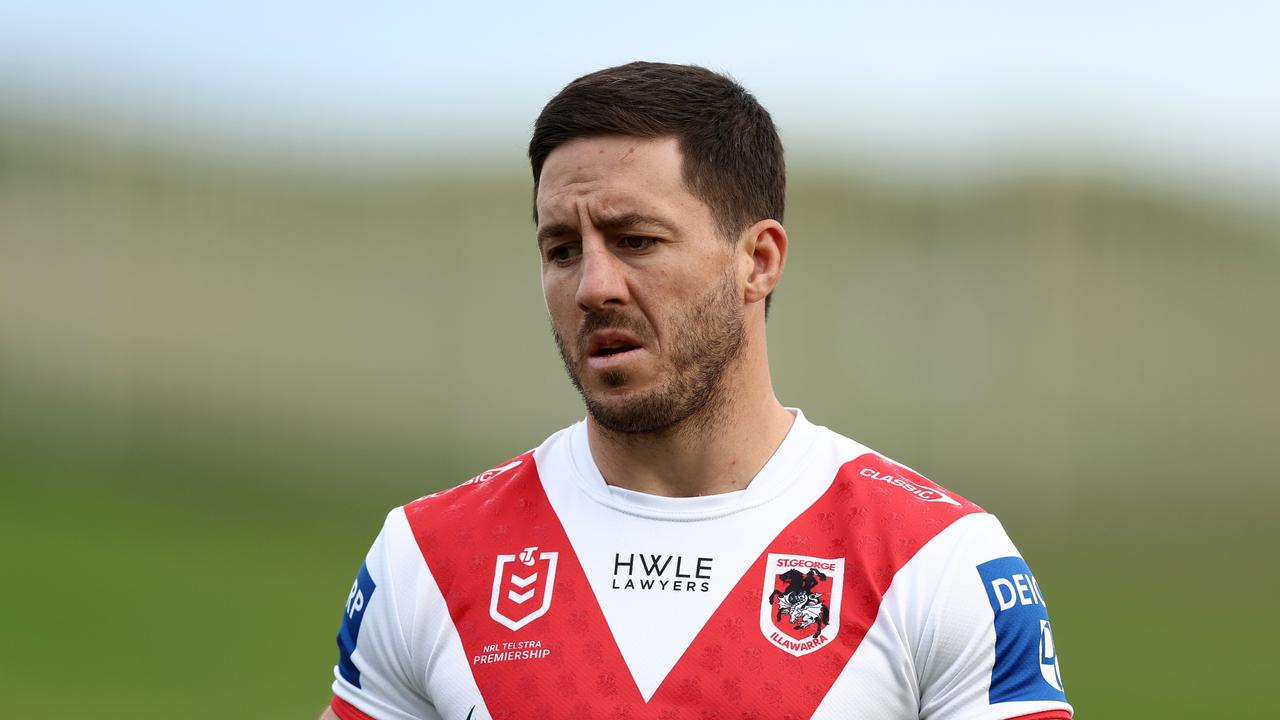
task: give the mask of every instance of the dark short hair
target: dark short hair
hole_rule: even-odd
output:
[[[645,62],[635,62],[590,73],[571,82],[547,103],[537,120],[529,146],[535,200],[544,161],[556,147],[579,138],[605,136],[676,137],[683,156],[683,179],[692,194],[708,205],[722,235],[732,242],[743,228],[764,218],[782,221],[785,201],[785,168],[782,143],[769,114],[746,89],[730,78],[698,66]]]

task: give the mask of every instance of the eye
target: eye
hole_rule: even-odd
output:
[[[563,243],[549,248],[546,252],[546,261],[560,264],[565,264],[581,253],[580,249],[575,243]]]
[[[618,241],[619,245],[629,250],[636,251],[646,250],[656,243],[656,239],[651,237],[641,236],[623,236]]]

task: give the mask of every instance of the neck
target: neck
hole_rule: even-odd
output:
[[[588,438],[594,461],[608,484],[630,490],[668,497],[691,497],[743,490],[765,465],[789,432],[795,417],[775,398],[769,378],[766,360],[761,366],[729,379],[720,396],[724,399],[659,434],[626,434],[610,431],[588,417]]]

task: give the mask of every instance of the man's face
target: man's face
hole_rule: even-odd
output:
[[[605,137],[574,140],[552,151],[543,166],[536,202],[543,286],[555,338],[568,373],[597,424],[621,433],[658,433],[692,417],[709,418],[724,400],[723,383],[743,344],[743,297],[732,245],[719,235],[710,209],[686,189],[682,176],[682,160],[676,140]]]

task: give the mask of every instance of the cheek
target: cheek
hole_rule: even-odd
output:
[[[542,287],[544,299],[549,309],[562,302],[566,284],[562,278],[558,278],[554,273],[545,270],[542,274]]]
[[[548,314],[552,322],[557,328],[561,328],[572,325],[576,322],[577,305],[573,288],[562,279],[554,278],[544,274],[543,279],[543,292],[544,300]]]
[[[656,311],[661,314],[677,314],[695,310],[697,305],[704,304],[713,293],[724,285],[727,274],[734,272],[735,268],[725,264],[723,257],[715,257],[719,262],[713,263],[705,260],[696,266],[669,269],[659,275],[654,276],[650,288],[657,304]]]

